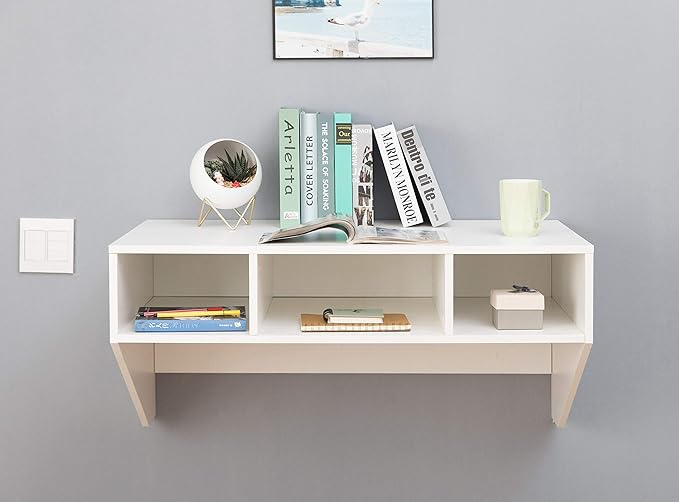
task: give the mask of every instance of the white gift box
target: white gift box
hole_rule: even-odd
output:
[[[490,302],[492,310],[493,323],[498,330],[539,330],[543,328],[543,316],[545,303],[543,294],[535,290],[525,291],[529,288],[519,289],[492,289],[490,295]]]

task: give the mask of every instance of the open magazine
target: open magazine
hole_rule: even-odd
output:
[[[396,229],[367,226],[357,226],[350,217],[331,215],[301,225],[265,234],[260,238],[259,244],[274,242],[297,237],[322,229],[331,228],[343,231],[347,236],[347,243],[356,244],[436,244],[447,243],[447,239],[438,232],[431,230],[409,229]]]

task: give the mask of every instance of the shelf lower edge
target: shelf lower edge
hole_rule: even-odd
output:
[[[585,337],[581,334],[553,335],[527,334],[450,335],[418,335],[396,334],[377,335],[373,334],[324,335],[312,334],[278,335],[266,335],[200,334],[123,334],[110,337],[110,343],[146,343],[161,344],[258,345],[384,345],[429,345],[442,346],[454,344],[533,344],[586,343]]]
[[[155,373],[293,373],[428,374],[550,374],[552,370],[552,349],[550,344],[484,344],[412,345],[396,344],[390,345],[368,344],[272,344],[266,345],[156,344],[155,351]]]

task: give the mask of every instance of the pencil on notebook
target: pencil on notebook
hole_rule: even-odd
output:
[[[188,317],[213,316],[223,316],[236,317],[241,315],[240,309],[232,309],[226,310],[222,308],[211,307],[209,308],[181,309],[150,312],[146,312],[143,314],[147,317],[165,318]]]

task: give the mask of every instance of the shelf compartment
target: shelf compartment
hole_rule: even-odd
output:
[[[134,332],[133,321],[140,306],[170,306],[239,305],[245,305],[249,326],[252,307],[249,297],[249,257],[245,255],[192,255],[110,254],[109,259],[111,330],[110,328],[111,343],[136,343],[144,341],[151,343],[154,337],[170,336],[170,334],[138,334]]]
[[[256,271],[251,277],[251,298],[258,298],[253,334],[266,335],[300,335],[299,318],[300,313],[320,313],[329,306],[346,307],[382,307],[385,312],[406,313],[413,326],[413,334],[424,334],[436,336],[450,334],[452,330],[452,294],[446,284],[452,280],[452,255],[251,255],[250,271]]]
[[[483,255],[456,255],[454,259],[454,291],[453,335],[468,340],[472,343],[505,342],[532,343],[541,341],[545,343],[590,343],[592,339],[592,325],[590,301],[591,285],[592,255],[586,254],[546,254],[528,255],[487,254]],[[527,285],[540,291],[545,297],[544,330],[497,330],[492,323],[489,298],[490,290],[496,288],[511,288],[513,284]]]

